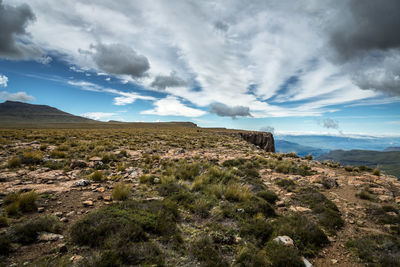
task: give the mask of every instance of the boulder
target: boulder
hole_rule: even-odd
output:
[[[274,138],[273,137],[272,133],[266,132],[240,132],[239,135],[246,141],[259,147],[267,152],[275,152]]]
[[[49,233],[45,232],[41,232],[38,237],[39,241],[45,242],[50,241],[56,241],[65,237],[59,234]]]
[[[291,247],[294,247],[294,242],[290,237],[286,236],[279,236],[272,240],[278,243],[283,243],[283,245]]]

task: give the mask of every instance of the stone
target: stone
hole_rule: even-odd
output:
[[[103,200],[108,202],[112,201],[111,196],[105,196],[104,195]]]
[[[86,201],[85,201],[82,203],[84,207],[85,206],[93,206],[94,205],[93,202],[94,201],[88,200]]]
[[[336,179],[331,177],[327,177],[323,176],[321,182],[324,187],[324,188],[329,189],[333,188],[338,187],[338,184]]]
[[[70,164],[70,168],[72,169],[81,168],[85,168],[87,167],[87,163],[84,161],[76,160],[78,161],[74,161]]]
[[[74,215],[75,215],[75,211],[70,211],[72,212],[68,212],[66,215],[66,217],[70,217]]]
[[[75,255],[71,257],[70,260],[72,263],[76,264],[80,262],[84,259],[83,256],[79,255]]]
[[[69,221],[68,218],[64,217],[63,216],[60,220],[60,222],[65,222],[65,223]]]
[[[303,262],[305,266],[306,267],[313,267],[313,266],[306,258],[302,257]]]
[[[39,232],[38,240],[43,242],[52,241],[56,241],[65,237],[59,234],[50,233],[46,232],[41,232],[40,234]]]
[[[378,199],[383,202],[387,202],[392,200],[393,198],[393,197],[386,195],[381,195],[377,197],[379,198]]]
[[[56,212],[52,215],[59,217],[61,217],[63,214],[63,212]]]
[[[105,188],[104,187],[100,187],[96,189],[97,192],[101,192],[101,193],[105,191]]]
[[[331,259],[331,263],[333,264],[337,264],[338,262],[339,261],[335,259]]]
[[[284,207],[285,206],[285,202],[281,200],[282,201],[277,201],[276,204],[277,207]]]
[[[91,157],[89,160],[89,161],[93,161],[93,162],[97,161],[101,161],[103,159],[101,157],[93,156],[95,157]]]
[[[286,236],[279,236],[272,240],[278,243],[282,243],[286,246],[290,247],[294,247],[294,242],[290,237]]]
[[[91,184],[91,182],[87,180],[83,179],[75,183],[75,186],[87,186]]]
[[[43,213],[45,209],[43,208],[45,207],[38,207],[37,211],[40,213]]]
[[[240,132],[239,135],[241,137],[246,141],[259,147],[265,151],[268,152],[275,152],[274,138],[273,137],[272,133],[266,132]]]

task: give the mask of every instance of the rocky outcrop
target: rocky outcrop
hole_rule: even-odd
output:
[[[250,143],[255,145],[268,152],[275,152],[274,138],[273,137],[272,133],[268,132],[240,132],[239,135],[245,140]]]

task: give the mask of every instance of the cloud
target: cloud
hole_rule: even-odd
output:
[[[275,130],[275,128],[271,126],[263,126],[265,127],[261,127],[260,130],[261,131],[265,132],[269,132],[273,134],[274,134]]]
[[[187,82],[184,81],[184,80],[177,76],[176,72],[171,72],[169,76],[164,76],[160,75],[156,76],[151,84],[151,87],[157,88],[159,90],[165,90],[165,88],[170,87],[178,87],[187,86]]]
[[[340,131],[339,123],[338,121],[330,118],[325,118],[322,122],[322,126],[327,129],[335,129],[341,134],[343,134],[341,130]]]
[[[92,119],[97,120],[107,121],[112,119],[114,117],[118,115],[117,113],[113,113],[99,112],[89,112],[81,114],[81,116]]]
[[[0,87],[7,87],[8,83],[8,77],[4,75],[0,74]]]
[[[98,92],[107,93],[115,95],[119,95],[118,96],[114,98],[113,104],[119,106],[127,105],[130,104],[134,103],[137,99],[144,100],[155,100],[155,98],[150,96],[144,96],[134,92],[126,92],[118,90],[111,88],[106,88],[96,84],[90,82],[84,81],[68,81],[67,83],[70,85],[81,88],[82,89],[87,91]]]
[[[181,103],[177,98],[172,96],[171,96],[166,97],[166,98],[155,101],[154,104],[155,108],[154,109],[142,111],[141,114],[153,115],[168,116],[174,116],[195,117],[199,117],[206,114],[206,112],[202,110],[198,109],[191,108]]]
[[[251,116],[249,107],[239,106],[233,106],[231,107],[221,103],[214,103],[210,105],[211,109],[210,108],[210,113],[213,113],[219,116],[230,117],[234,119],[238,117],[253,117]]]
[[[400,36],[397,30],[400,26],[400,1],[394,0],[377,1],[371,0],[360,1],[356,0],[343,1],[348,5],[340,4],[336,7],[341,9],[334,11],[328,25],[324,28],[329,34],[329,42],[333,50],[330,54],[330,58],[341,67],[343,71],[349,73],[351,78],[356,85],[363,89],[374,89],[392,95],[400,95]]]
[[[29,26],[32,41],[46,51],[58,51],[68,63],[80,69],[89,69],[97,73],[107,73],[116,76],[124,83],[133,83],[150,90],[158,89],[167,95],[183,101],[192,103],[203,110],[208,109],[211,104],[217,102],[230,107],[249,107],[248,113],[257,118],[295,116],[318,116],[338,110],[347,105],[385,98],[384,94],[399,95],[400,52],[397,41],[398,33],[389,36],[397,29],[398,11],[396,0],[377,1],[369,0],[327,0],[323,1],[309,0],[254,1],[249,5],[240,0],[231,0],[228,5],[222,1],[147,1],[131,0],[122,5],[107,1],[64,1],[62,8],[55,1],[32,0],[28,1],[38,20]],[[169,74],[173,69],[186,84],[182,86]],[[126,98],[115,103],[130,102]]]
[[[41,50],[36,46],[28,42],[26,28],[28,24],[35,20],[35,16],[30,6],[26,4],[15,6],[16,7],[5,4],[0,0],[0,57],[7,59],[29,59],[31,58],[40,60],[42,56]]]
[[[7,100],[12,101],[16,101],[27,102],[34,101],[35,99],[33,96],[29,95],[25,92],[21,92],[11,93],[6,91],[2,91],[1,93],[0,91],[0,99],[7,101]]]
[[[144,56],[139,54],[134,50],[130,47],[125,45],[119,44],[111,44],[107,45],[101,44],[97,44],[99,45],[92,46],[95,50],[92,56],[98,68],[110,74],[122,74],[129,75],[133,78],[143,77],[150,68],[149,60]]]

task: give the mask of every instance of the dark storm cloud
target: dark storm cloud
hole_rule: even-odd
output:
[[[220,30],[225,32],[229,30],[229,25],[226,23],[222,21],[216,21],[214,24],[215,28],[219,29]]]
[[[96,50],[92,55],[95,62],[100,69],[111,74],[124,74],[129,75],[133,78],[143,77],[150,68],[149,60],[144,56],[139,54],[134,50],[130,47],[125,45],[119,44],[111,44],[109,45],[99,44],[95,46],[91,46]]]
[[[342,65],[342,71],[348,73],[355,84],[362,89],[373,89],[391,95],[400,95],[400,35],[397,30],[400,28],[400,0],[383,0],[379,1],[371,0],[349,0],[347,6],[340,5],[332,21],[329,22],[326,29],[329,36],[329,42],[333,49],[330,58],[334,63]]]
[[[29,23],[35,20],[35,16],[31,9],[26,3],[15,7],[4,4],[2,0],[0,0],[0,57],[8,59],[28,59],[30,58],[39,59],[42,54],[40,49],[36,46],[19,41],[18,39],[27,35],[26,28]]]
[[[351,58],[358,56],[364,52],[372,50],[386,50],[400,47],[400,36],[399,32],[400,24],[400,0],[350,0],[347,15],[345,9],[338,13],[338,23],[334,26],[330,40],[333,46],[336,50],[340,59],[345,61]]]
[[[214,103],[210,105],[211,108],[210,113],[216,114],[216,115],[224,117],[231,117],[236,120],[236,117],[250,117],[252,116],[249,111],[249,107],[239,106],[235,106],[231,107],[221,103]]]
[[[172,73],[168,76],[164,76],[160,75],[155,77],[155,78],[151,84],[151,86],[160,90],[165,90],[165,88],[170,87],[178,87],[185,86],[188,84],[184,80],[177,76],[175,72],[170,72]]]

